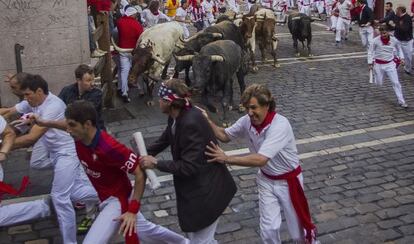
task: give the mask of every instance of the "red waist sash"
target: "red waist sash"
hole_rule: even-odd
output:
[[[1,196],[6,193],[14,196],[20,195],[26,188],[29,183],[29,178],[28,176],[24,176],[22,180],[20,188],[18,189],[13,188],[13,186],[7,184],[1,181],[0,182],[0,199],[1,201]]]
[[[290,198],[298,218],[303,227],[306,231],[306,240],[310,243],[312,243],[312,240],[316,239],[316,226],[312,222],[309,209],[308,203],[302,187],[299,180],[297,176],[302,172],[301,167],[299,166],[295,169],[287,173],[281,175],[273,176],[275,175],[270,175],[261,170],[261,173],[267,178],[273,180],[286,180],[288,184]]]

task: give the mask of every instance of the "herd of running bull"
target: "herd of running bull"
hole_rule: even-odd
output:
[[[270,52],[273,58],[273,66],[278,67],[276,50],[278,45],[278,40],[275,34],[275,26],[277,22],[273,11],[266,8],[252,8],[248,14],[232,16],[222,15],[218,18],[216,24],[206,28],[187,39],[183,39],[183,28],[178,22],[169,22],[156,25],[144,31],[137,42],[136,47],[133,51],[133,64],[128,79],[130,83],[136,82],[138,76],[143,75],[150,98],[147,104],[152,105],[152,95],[155,82],[162,78],[166,78],[168,67],[172,58],[175,58],[175,69],[174,78],[178,77],[179,72],[185,69],[185,81],[188,86],[192,87],[193,91],[201,93],[202,103],[212,112],[216,112],[215,108],[208,100],[207,94],[213,94],[217,92],[223,92],[222,100],[223,120],[226,120],[226,110],[231,110],[233,105],[233,77],[237,77],[241,93],[245,90],[245,84],[244,77],[250,69],[255,73],[258,69],[255,61],[256,41],[261,52],[262,61],[265,61],[266,51],[270,46]],[[298,55],[298,39],[302,42],[303,48],[305,40],[309,56],[311,49],[310,45],[312,37],[311,28],[312,17],[299,13],[289,15],[288,26],[294,41],[294,47]],[[132,50],[115,47],[118,52],[131,52]],[[192,66],[194,80],[190,80],[189,73]]]

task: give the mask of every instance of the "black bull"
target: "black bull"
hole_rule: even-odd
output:
[[[239,29],[235,24],[230,21],[223,21],[213,26],[210,26],[201,32],[198,33],[194,36],[189,38],[188,41],[184,41],[184,45],[182,49],[175,53],[175,56],[193,55],[198,52],[207,44],[217,40],[232,40],[243,49],[244,51],[245,47],[242,35]],[[187,61],[181,61],[176,59],[176,62],[174,78],[177,78],[179,73],[180,72],[185,69],[185,80],[187,85],[191,85],[191,81],[189,77],[189,70],[192,64],[191,60]],[[243,69],[246,73],[247,67],[243,64]],[[245,62],[242,63],[245,64]]]
[[[305,47],[304,42],[306,39],[307,43],[308,55],[311,56],[311,47],[312,35],[311,24],[314,20],[310,17],[302,13],[296,13],[298,14],[293,14],[289,15],[288,20],[288,27],[291,34],[292,35],[293,43],[294,49],[295,47],[296,55],[299,56],[300,54],[298,48],[298,40],[302,42],[302,46],[304,50]]]
[[[240,89],[244,91],[245,87],[244,80],[244,73],[241,68],[242,60],[242,51],[240,46],[230,40],[220,40],[208,44],[203,47],[198,54],[185,56],[189,60],[191,59],[193,64],[194,80],[192,85],[194,89],[200,91],[202,94],[202,102],[206,105],[209,110],[215,110],[215,108],[208,100],[207,94],[213,94],[221,91],[223,95],[221,102],[223,110],[223,120],[226,121],[226,111],[232,107],[233,103],[233,78],[235,74],[239,81]]]

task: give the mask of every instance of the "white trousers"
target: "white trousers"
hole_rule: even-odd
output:
[[[367,49],[367,51],[372,43],[374,35],[374,30],[372,26],[368,26],[366,27],[360,27],[359,29],[359,33],[363,47],[366,47]]]
[[[331,29],[336,29],[337,25],[337,23],[338,17],[333,15],[332,14],[330,18],[331,24]]]
[[[383,64],[379,64],[375,63],[373,69],[375,77],[374,82],[379,85],[383,85],[384,74],[386,74],[390,80],[392,84],[395,93],[397,97],[399,103],[401,104],[405,103],[404,97],[403,96],[402,89],[401,85],[399,81],[396,67],[395,62],[389,62],[391,63]]]
[[[25,202],[10,204],[11,205],[0,206],[0,227],[11,225],[37,218],[42,218],[46,217],[50,215],[50,209],[47,203],[43,200],[37,200],[33,201]]]
[[[304,240],[304,230],[301,225],[291,201],[287,181],[283,180],[272,180],[268,179],[259,172],[257,176],[257,181],[259,197],[260,228],[260,234],[264,244],[282,244],[279,231],[280,229],[282,220],[281,215],[281,209],[283,209],[289,233],[294,241]],[[303,177],[301,173],[298,177],[303,186]]]
[[[83,170],[80,166],[79,160],[74,149],[69,149],[63,153],[59,153],[49,154],[47,149],[43,143],[36,143],[31,158],[31,165],[44,165],[48,166],[47,162],[50,162],[54,171],[54,176],[52,184],[51,195],[52,201],[55,208],[58,221],[64,244],[68,244],[77,243],[76,236],[76,216],[72,202],[82,201],[88,204],[93,204],[98,202],[97,193],[86,176]]]
[[[338,17],[336,25],[336,32],[335,41],[339,42],[341,41],[341,37],[346,38],[348,38],[349,28],[351,21],[343,18],[342,17]]]
[[[120,53],[119,56],[118,76],[118,89],[122,90],[122,95],[127,95],[129,90],[128,85],[128,78],[129,74],[132,64],[132,55],[129,53]]]
[[[121,215],[121,206],[119,200],[115,197],[110,197],[101,203],[99,207],[100,208],[100,212],[90,229],[85,238],[82,244],[97,244],[95,243],[103,244],[108,243],[113,235],[118,231],[120,224],[119,220],[118,222],[113,220]],[[137,231],[140,240],[146,243],[171,244],[186,244],[188,241],[185,237],[163,227],[150,222],[139,212],[137,216]]]
[[[410,72],[411,72],[412,68],[412,64],[413,48],[413,44],[414,40],[412,39],[409,41],[401,41],[401,46],[403,53],[405,63],[404,68],[405,71]]]
[[[308,16],[310,16],[310,7],[309,5],[307,6],[302,5],[300,8],[300,13],[303,13],[307,15]]]
[[[216,244],[218,243],[214,236],[215,236],[215,232],[218,224],[218,218],[214,223],[207,227],[203,229],[196,232],[190,232],[186,233],[190,241],[190,244]]]

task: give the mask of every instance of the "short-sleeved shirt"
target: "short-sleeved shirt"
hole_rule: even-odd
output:
[[[0,115],[0,135],[3,133],[7,125],[7,123],[3,116]]]
[[[66,119],[64,115],[66,108],[65,103],[59,98],[53,94],[49,92],[49,93],[43,103],[36,107],[29,106],[31,105],[25,100],[15,105],[16,111],[23,114],[31,112],[37,114],[42,120],[58,121]],[[68,133],[64,131],[59,129],[49,128],[44,135],[40,138],[44,143],[50,153],[63,153],[74,152],[75,148],[73,139]]]
[[[167,11],[166,15],[170,17],[174,17],[176,15],[176,11],[178,8],[180,4],[179,5],[179,0],[167,0],[165,6],[165,7]]]
[[[249,140],[249,150],[253,153],[258,153],[270,159],[261,169],[266,173],[272,175],[280,175],[291,171],[299,166],[299,160],[293,131],[289,122],[285,117],[279,114],[276,114],[271,123],[267,126],[259,133],[256,130],[252,125],[248,114],[242,117],[233,125],[225,130],[225,132],[231,139],[240,138],[245,138]]]
[[[105,200],[111,196],[128,199],[129,195],[131,194],[132,188],[130,181],[126,173],[133,173],[138,165],[138,156],[132,151],[124,145],[118,142],[104,131],[97,130],[95,137],[90,145],[85,145],[79,141],[75,141],[77,154],[86,173],[92,184],[96,190],[101,201]]]
[[[102,118],[102,92],[99,88],[94,88],[90,91],[86,91],[81,95],[80,96],[79,91],[77,83],[75,83],[64,87],[61,91],[58,96],[66,105],[68,105],[78,100],[83,100],[91,102],[93,104],[98,115],[97,122],[97,127],[100,129],[104,129],[104,122]]]

